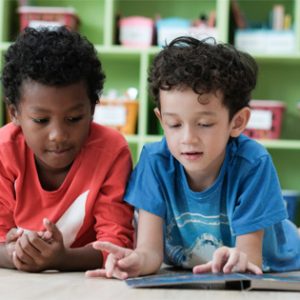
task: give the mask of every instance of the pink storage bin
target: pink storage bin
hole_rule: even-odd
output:
[[[27,6],[21,6],[18,8],[18,12],[20,20],[20,28],[21,32],[25,27],[32,27],[37,28],[41,26],[49,26],[47,27],[56,26],[65,26],[73,30],[77,30],[79,25],[79,19],[74,8],[68,7],[49,7]]]
[[[270,100],[250,100],[251,114],[250,119],[244,132],[244,134],[252,138],[261,139],[276,139],[280,138],[282,122],[283,117],[283,113],[285,109],[285,105],[282,101]]]
[[[154,27],[154,21],[150,18],[139,16],[133,16],[121,18],[119,22],[120,32],[120,39],[121,45],[129,47],[147,47],[152,44]]]

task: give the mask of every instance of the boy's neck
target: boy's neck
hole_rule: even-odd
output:
[[[64,181],[71,167],[71,165],[64,169],[56,171],[46,170],[48,169],[43,168],[38,164],[36,163],[37,172],[40,183],[43,189],[49,191],[54,191],[58,189]]]

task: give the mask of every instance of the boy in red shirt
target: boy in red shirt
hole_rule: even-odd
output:
[[[17,269],[30,272],[37,272],[49,269],[65,271],[85,270],[102,266],[106,255],[93,249],[91,243],[96,240],[109,241],[123,247],[132,247],[133,233],[132,221],[133,209],[123,201],[123,195],[128,177],[132,167],[130,151],[124,138],[117,131],[92,123],[94,109],[102,91],[105,76],[93,45],[78,34],[61,27],[54,30],[45,28],[38,30],[27,28],[9,48],[6,54],[2,78],[5,99],[12,121],[0,130],[0,267]]]

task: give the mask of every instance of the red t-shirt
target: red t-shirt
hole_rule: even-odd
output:
[[[11,228],[15,227],[36,231],[43,230],[43,218],[47,218],[56,224],[63,235],[65,247],[80,247],[96,240],[108,241],[124,247],[133,247],[133,229],[132,225],[133,209],[122,200],[128,177],[132,167],[131,157],[128,145],[122,135],[115,130],[92,123],[89,136],[83,147],[73,163],[64,181],[56,191],[46,191],[41,186],[36,169],[33,152],[27,146],[20,128],[10,123],[0,129],[0,242],[4,242],[7,233]]]

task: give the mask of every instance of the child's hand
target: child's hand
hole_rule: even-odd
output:
[[[13,228],[9,230],[9,231],[6,235],[6,248],[8,255],[8,256],[12,262],[13,253],[15,250],[15,246],[16,242],[21,235],[23,234],[23,229]]]
[[[49,236],[51,236],[51,240],[43,240],[37,232],[29,232],[22,235],[18,240],[16,244],[16,249],[13,255],[13,261],[17,269],[24,271],[33,272],[37,272],[52,268],[55,269],[60,263],[60,259],[64,258],[65,248],[63,242],[63,238],[61,233],[55,225],[48,220],[46,218],[44,221],[44,225],[46,229],[46,232],[49,232]]]
[[[139,275],[141,267],[142,261],[141,255],[133,250],[117,246],[109,242],[102,242],[98,241],[93,243],[93,247],[98,250],[109,252],[105,265],[105,269],[99,269],[85,272],[88,277],[101,277],[112,278],[125,279],[129,277],[134,277]]]
[[[258,275],[262,274],[262,270],[254,264],[248,261],[247,255],[236,248],[222,247],[216,250],[211,261],[205,264],[200,265],[193,267],[193,273],[204,273],[209,272],[216,273],[221,272],[225,273],[242,272],[250,272]]]
[[[47,243],[51,243],[52,239],[52,232],[51,232],[47,230],[43,231],[38,231],[37,233],[39,237],[43,240],[49,242]]]

